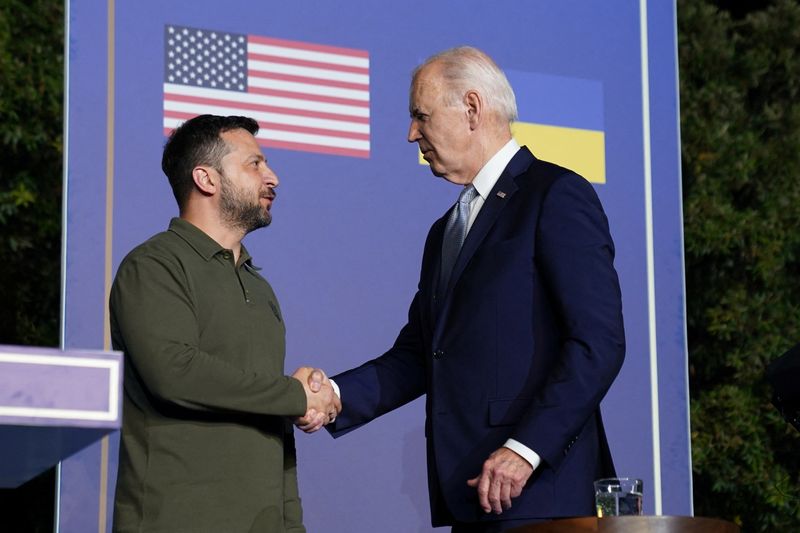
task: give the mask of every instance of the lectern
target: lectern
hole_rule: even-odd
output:
[[[509,533],[588,533],[592,532],[607,533],[739,533],[741,529],[733,523],[717,519],[697,517],[675,516],[622,516],[620,517],[606,517],[602,518],[588,517],[565,519],[519,527],[509,531]]]
[[[0,345],[0,488],[15,488],[62,460],[120,427],[121,417],[122,356],[119,352],[80,350],[63,350]]]

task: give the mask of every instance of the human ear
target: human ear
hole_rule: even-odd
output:
[[[481,95],[475,91],[468,91],[464,97],[464,103],[466,107],[466,112],[470,127],[472,130],[476,129],[480,122],[482,117],[482,113],[484,105],[483,99]]]
[[[195,184],[198,189],[205,194],[210,195],[216,193],[217,187],[215,176],[213,176],[210,168],[203,166],[197,166],[192,171],[192,177]]]

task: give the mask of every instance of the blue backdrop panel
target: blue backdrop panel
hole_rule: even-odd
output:
[[[205,106],[226,109],[232,100],[242,102],[265,123],[264,151],[281,180],[271,226],[247,237],[246,244],[280,297],[288,332],[287,370],[310,363],[335,374],[387,350],[402,325],[417,282],[422,247],[430,224],[452,204],[458,192],[419,163],[416,145],[407,144],[409,73],[426,56],[448,47],[467,43],[486,50],[508,73],[517,90],[522,123],[601,133],[600,158],[605,179],[594,184],[606,208],[617,247],[616,265],[621,278],[628,350],[623,371],[602,405],[619,473],[644,478],[646,514],[691,514],[691,502],[681,228],[676,53],[674,2],[622,1],[595,3],[567,0],[488,5],[480,1],[375,3],[367,1],[282,3],[189,1],[105,3],[75,0],[69,3],[69,71],[64,345],[71,347],[103,348],[105,298],[114,270],[129,249],[165,227],[177,209],[159,164],[166,125]],[[326,434],[298,435],[301,492],[309,531],[430,531],[425,468],[422,400],[418,400],[335,442]],[[244,39],[287,68],[255,76],[262,58],[249,58],[246,88],[203,85],[170,78],[170,27]],[[63,462],[60,531],[67,532],[105,531],[110,519],[118,439],[114,437]],[[286,101],[304,80],[291,53],[317,52],[321,69],[345,73],[322,84],[301,85],[307,102],[298,107]],[[350,124],[337,130],[326,119]]]

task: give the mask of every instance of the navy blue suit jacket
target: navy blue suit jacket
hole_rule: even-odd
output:
[[[433,525],[500,519],[593,515],[593,480],[614,474],[598,406],[622,365],[625,347],[619,283],[613,264],[614,248],[605,214],[592,186],[573,172],[537,159],[523,146],[508,164],[473,223],[454,267],[448,287],[438,287],[441,246],[447,214],[434,223],[426,240],[418,289],[409,309],[408,320],[392,348],[380,357],[334,377],[341,390],[344,409],[329,429],[335,438],[426,393],[428,475]],[[509,510],[498,516],[485,514],[478,506],[477,491],[465,482],[479,474],[484,461],[510,437],[536,451],[543,460]]]

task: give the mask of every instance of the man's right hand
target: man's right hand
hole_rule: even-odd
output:
[[[304,416],[294,420],[295,426],[307,433],[313,433],[325,425],[333,421],[341,410],[341,403],[325,373],[320,369],[309,367],[299,367],[292,376],[302,384],[307,397],[307,410]]]

